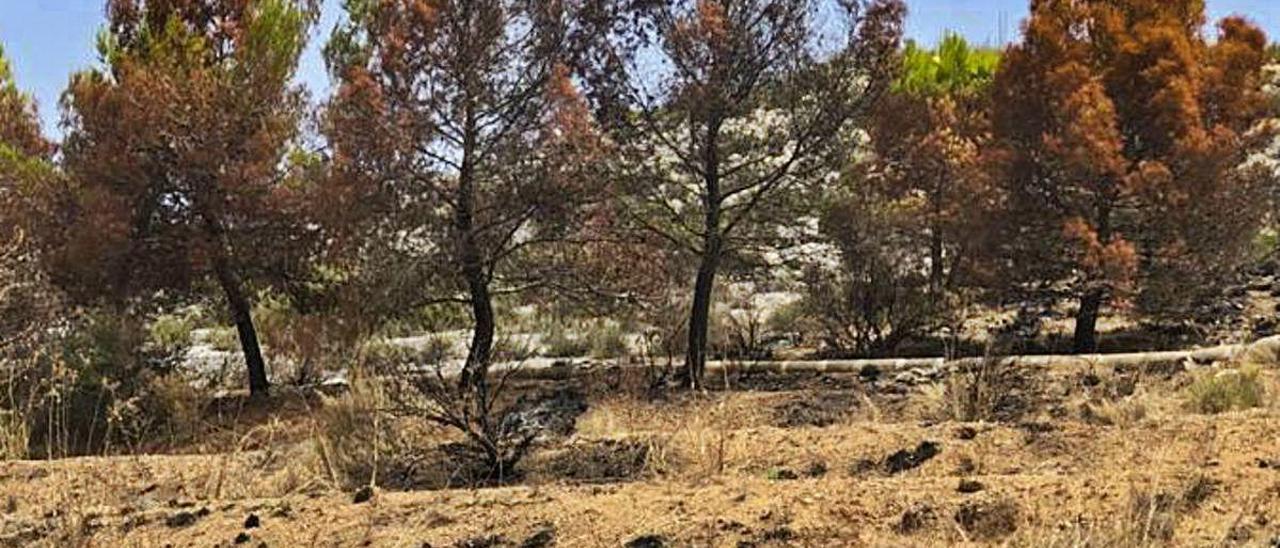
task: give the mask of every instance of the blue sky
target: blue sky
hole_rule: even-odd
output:
[[[0,41],[14,66],[19,86],[36,95],[47,133],[57,134],[57,99],[72,72],[92,65],[96,62],[95,37],[103,22],[103,0],[0,0]],[[931,44],[947,30],[956,30],[973,42],[992,45],[1016,39],[1020,22],[1026,14],[1030,0],[907,0],[910,12],[907,23],[907,37]],[[324,17],[303,60],[298,78],[317,94],[322,94],[328,89],[328,80],[319,51],[320,45],[336,21],[339,13],[339,0],[324,0]],[[1262,26],[1273,39],[1280,39],[1280,2],[1273,0],[1207,0],[1212,19],[1235,13],[1246,15]]]

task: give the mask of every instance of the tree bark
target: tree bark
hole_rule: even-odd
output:
[[[1096,325],[1100,309],[1104,296],[1103,290],[1097,289],[1090,289],[1081,297],[1079,309],[1076,315],[1073,342],[1073,351],[1077,353],[1090,353],[1095,352],[1097,347],[1096,334]]]
[[[475,188],[476,168],[474,162],[473,153],[477,147],[477,121],[471,106],[466,109],[462,151],[463,155],[459,171],[456,209],[454,221],[459,240],[459,255],[463,277],[467,285],[474,329],[468,355],[459,379],[460,387],[464,390],[474,384],[483,398],[486,393],[485,386],[495,334],[495,322],[488,276],[477,240],[474,217],[476,205]]]
[[[1078,353],[1091,353],[1097,350],[1096,325],[1100,309],[1106,295],[1106,290],[1100,287],[1089,287],[1081,297],[1079,309],[1077,312],[1073,340],[1073,352]],[[1097,207],[1097,235],[1100,242],[1104,245],[1108,245],[1112,242],[1111,207],[1114,197],[1107,197],[1098,201]]]
[[[721,209],[723,199],[720,187],[720,163],[718,145],[721,128],[719,116],[712,115],[706,125],[705,140],[702,144],[704,225],[703,244],[699,267],[695,281],[694,296],[690,316],[685,366],[686,380],[691,389],[702,388],[705,374],[710,311],[715,278],[722,252]]]
[[[491,296],[482,272],[472,272],[470,268],[465,268],[470,298],[470,305],[473,318],[473,333],[461,380],[463,385],[483,381],[490,363],[496,329]]]
[[[945,275],[943,265],[943,244],[941,232],[936,226],[931,229],[930,242],[930,291],[934,300],[936,305],[941,304],[937,302],[940,298],[944,284]]]
[[[215,275],[225,295],[238,335],[248,372],[250,396],[268,396],[270,386],[255,327],[252,318],[250,303],[244,294],[243,285],[226,258],[219,255],[214,261]]]
[[[715,278],[718,269],[719,251],[715,250],[714,254],[709,253],[704,255],[695,280],[694,296],[690,316],[686,354],[686,379],[690,387],[696,389],[702,387],[706,367],[710,312]]]
[[[944,276],[944,267],[943,263],[944,247],[942,229],[942,205],[945,199],[944,191],[947,174],[943,173],[936,179],[932,195],[932,209],[929,224],[930,282],[929,288],[935,305],[939,305],[938,301],[942,291]]]

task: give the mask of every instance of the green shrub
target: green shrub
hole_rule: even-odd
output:
[[[349,363],[359,335],[359,328],[338,315],[320,311],[302,312],[287,296],[263,291],[259,297],[253,313],[256,328],[273,377],[279,382],[306,384],[314,380],[318,372],[340,369]]]
[[[418,365],[440,363],[447,359],[451,351],[451,344],[445,337],[430,337],[422,347],[418,348],[407,345],[391,343],[384,339],[375,339],[367,341],[361,345],[359,352],[360,362],[365,364],[371,371],[384,372],[396,371],[408,364]]]
[[[194,322],[186,316],[170,314],[164,314],[155,318],[149,326],[149,338],[148,342],[154,349],[168,353],[183,351],[191,345],[191,338]]]
[[[500,362],[523,362],[537,355],[536,349],[524,338],[502,337],[495,341],[492,351],[493,361]]]
[[[621,325],[610,322],[591,329],[589,333],[590,351],[591,357],[599,359],[625,357],[631,352],[626,339],[626,335]]]
[[[1193,411],[1206,414],[1215,414],[1232,410],[1255,408],[1263,405],[1266,393],[1261,377],[1261,370],[1255,366],[1248,366],[1238,369],[1229,369],[1201,376],[1186,389],[1186,407]]]
[[[209,330],[204,341],[217,350],[225,352],[232,352],[240,349],[240,344],[237,330],[233,327],[223,326],[219,326]]]
[[[543,334],[542,346],[544,355],[548,357],[586,357],[592,348],[591,342],[587,338],[570,332],[571,330],[562,324],[556,323],[548,326]]]

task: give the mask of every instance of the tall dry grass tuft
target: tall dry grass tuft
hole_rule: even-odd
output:
[[[710,412],[691,414],[686,421],[667,435],[650,436],[646,438],[649,446],[646,468],[651,475],[665,478],[698,480],[724,475],[730,457],[726,445],[730,426],[720,412],[724,406],[717,410],[713,408]]]
[[[743,464],[754,460],[761,449],[731,435],[735,431],[769,424],[768,409],[725,398],[711,398],[692,396],[685,400],[656,402],[621,396],[597,402],[578,422],[578,437],[590,439],[636,440],[647,444],[645,475],[659,478],[698,480],[722,475]]]
[[[1160,385],[1160,378],[1148,378],[1143,367],[1128,371],[1116,371],[1091,367],[1079,374],[1072,386],[1073,391],[1078,389],[1080,418],[1087,423],[1103,426],[1131,427],[1149,418],[1158,416],[1164,411],[1160,406],[1165,398],[1158,397],[1150,390]]]
[[[1149,548],[1168,546],[1174,542],[1176,531],[1182,519],[1199,508],[1217,492],[1217,482],[1203,475],[1197,475],[1178,485],[1165,489],[1137,486],[1131,488],[1123,510],[1098,523],[1074,522],[1045,536],[1042,529],[1039,537],[1022,539],[1020,545],[1056,548]]]
[[[1011,423],[1037,410],[1042,402],[1042,381],[1040,371],[1018,363],[1014,360],[989,355],[978,363],[962,365],[948,377],[944,384],[942,396],[942,412],[946,418],[962,422],[990,421]]]
[[[386,406],[384,394],[376,383],[358,374],[350,381],[350,390],[336,397],[322,397],[321,405],[314,413],[312,442],[325,475],[335,487],[348,490],[368,485],[376,485],[378,481],[378,469],[384,447],[392,436],[384,417]]]
[[[8,363],[4,369],[4,377],[0,382],[0,435],[0,461],[25,459],[28,455],[31,435],[30,425],[36,400],[33,394],[19,394],[20,381],[18,373],[21,367],[15,363]]]
[[[11,357],[2,364],[4,377],[0,379],[0,460],[12,460],[32,458],[62,458],[76,454],[82,437],[76,434],[75,423],[98,419],[96,415],[89,418],[78,412],[76,389],[79,376],[75,369],[48,351],[46,346],[52,342],[41,339],[15,360]]]
[[[69,456],[164,450],[198,437],[204,428],[199,416],[210,399],[195,389],[178,368],[188,346],[183,327],[162,321],[159,328],[148,329],[136,318],[100,313],[73,317],[34,333],[21,347],[10,346],[0,360],[0,447],[4,458],[60,458]]]
[[[25,413],[21,410],[9,409],[0,410],[0,461],[26,459],[30,438],[30,434]]]

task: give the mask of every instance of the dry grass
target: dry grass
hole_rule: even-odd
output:
[[[1012,422],[1036,411],[1041,404],[1041,372],[992,355],[975,365],[964,366],[952,374],[945,382],[943,395],[943,413],[948,418],[962,422],[995,421]]]
[[[1147,403],[1140,398],[1129,397],[1118,400],[1104,399],[1100,400],[1095,403],[1084,403],[1081,407],[1081,418],[1086,421],[1105,426],[1116,426],[1131,427],[1140,423],[1148,417],[1151,412]]]
[[[391,404],[384,390],[377,383],[358,377],[352,383],[349,391],[334,397],[323,397],[312,414],[312,434],[310,442],[314,457],[312,473],[325,479],[330,486],[343,491],[353,491],[365,486],[375,486],[395,489],[438,488],[467,482],[458,480],[465,474],[455,466],[443,466],[444,457],[436,452],[434,462],[425,462],[437,444],[457,439],[417,421],[400,419],[389,412]]]
[[[1131,486],[1118,513],[1095,522],[1079,522],[1038,539],[1023,539],[1028,546],[1041,546],[1053,548],[1139,548],[1168,546],[1175,543],[1181,522],[1192,517],[1199,508],[1218,492],[1218,483],[1205,475],[1197,475],[1183,483],[1156,490],[1147,486]],[[1232,532],[1228,529],[1225,541],[1231,540]],[[1237,528],[1239,520],[1230,527]]]
[[[759,408],[744,406],[727,398],[694,398],[676,403],[643,401],[630,398],[614,398],[597,405],[579,420],[578,433],[580,437],[615,439],[638,438],[647,445],[646,473],[654,477],[693,479],[714,477],[724,473],[728,460],[734,457],[727,452],[737,447],[729,441],[729,432],[762,425],[765,418],[758,413]]]
[[[1073,388],[1079,389],[1078,400],[1072,404],[1078,410],[1080,421],[1101,426],[1118,427],[1134,427],[1151,417],[1160,417],[1163,413],[1179,413],[1179,406],[1172,394],[1173,388],[1159,378],[1146,376],[1141,371],[1127,372],[1103,371],[1091,366],[1072,381]]]
[[[313,445],[324,475],[336,486],[343,489],[355,489],[361,486],[376,484],[381,446],[387,432],[379,419],[383,406],[379,391],[369,383],[356,379],[348,392],[336,397],[324,398],[314,417]]]
[[[22,459],[27,457],[30,433],[27,424],[27,419],[15,410],[0,410],[0,461]]]
[[[223,454],[0,463],[0,490],[14,502],[0,501],[0,544],[78,545],[229,544],[241,532],[269,545],[450,545],[500,537],[513,546],[541,534],[564,546],[617,546],[641,537],[663,538],[669,545],[876,546],[994,545],[1084,547],[1266,545],[1280,530],[1280,409],[1269,406],[1209,417],[1182,407],[1193,377],[1146,378],[1123,372],[1081,370],[1041,378],[1040,409],[1012,422],[922,421],[921,408],[937,404],[938,393],[747,392],[680,395],[661,402],[620,395],[595,397],[572,438],[542,446],[531,458],[522,484],[496,488],[395,492],[399,474],[436,478],[411,487],[448,486],[450,456],[433,449],[450,440],[438,432],[412,432],[406,424],[380,422],[378,393],[363,386],[314,406],[311,426],[281,419],[260,421]],[[896,450],[915,448],[926,440],[937,444],[937,454],[908,469],[888,471],[882,463]],[[373,480],[385,488],[370,502],[354,504],[350,490]],[[412,449],[412,470],[397,468],[399,443]],[[1275,371],[1260,367],[1257,380],[1270,387]],[[262,518],[261,528],[242,528],[249,513]],[[788,417],[798,409],[814,414],[796,422]],[[300,426],[312,433],[304,440],[295,435]]]

